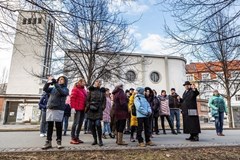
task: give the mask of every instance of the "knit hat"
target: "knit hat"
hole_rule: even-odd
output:
[[[135,90],[139,93],[137,94],[144,94],[145,89],[142,87],[139,87]]]

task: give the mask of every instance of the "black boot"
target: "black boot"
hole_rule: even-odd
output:
[[[94,141],[93,141],[92,145],[96,145],[97,143],[97,135],[95,125],[92,125],[92,126],[91,130]]]
[[[102,131],[101,126],[97,126],[98,135],[99,145],[99,146],[103,146],[102,137]]]
[[[191,133],[189,138],[186,138],[186,140],[192,140],[193,139],[193,135]]]

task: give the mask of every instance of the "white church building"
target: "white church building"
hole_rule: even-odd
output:
[[[5,124],[28,123],[38,123],[40,112],[38,108],[38,104],[42,91],[43,83],[42,78],[51,73],[51,67],[52,49],[54,34],[54,20],[43,12],[30,12],[25,11],[20,14],[17,23],[17,28],[31,32],[32,37],[27,36],[23,33],[17,31],[16,33],[9,77],[6,94],[0,96],[0,123]],[[154,89],[159,93],[164,89],[169,93],[171,88],[175,88],[178,94],[182,94],[184,90],[183,84],[186,79],[186,72],[185,68],[186,64],[186,60],[182,57],[175,56],[157,55],[135,53],[130,55],[130,58],[135,59],[135,58],[147,60],[150,63],[139,63],[133,68],[139,68],[136,70],[129,68],[125,74],[127,81],[124,85],[124,89],[135,88],[139,86],[146,87],[150,87]],[[104,82],[102,86],[113,89],[115,85]],[[33,73],[41,73],[40,77],[33,76]],[[72,85],[70,84],[70,90]]]

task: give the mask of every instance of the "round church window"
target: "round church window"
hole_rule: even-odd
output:
[[[127,71],[126,75],[126,79],[130,82],[134,82],[136,79],[136,73],[134,71],[130,70],[128,71]]]
[[[160,81],[160,74],[159,73],[154,71],[154,73],[153,71],[150,75],[151,82],[152,80],[155,84],[156,83]]]

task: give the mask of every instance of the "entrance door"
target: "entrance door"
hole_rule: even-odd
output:
[[[18,108],[19,102],[9,102],[8,110],[7,117],[7,123],[16,123],[17,110]]]

